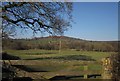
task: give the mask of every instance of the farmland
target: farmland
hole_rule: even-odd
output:
[[[17,77],[30,77],[33,79],[53,79],[57,77],[62,77],[63,75],[64,78],[75,79],[86,78],[86,74],[87,76],[87,78],[98,78],[98,79],[102,78],[103,66],[102,60],[103,58],[111,56],[111,55],[116,53],[117,49],[117,42],[115,41],[88,41],[74,38],[66,37],[61,37],[57,36],[59,37],[46,37],[31,39],[4,39],[3,42],[3,52],[6,54],[8,54],[8,57],[3,59],[7,63],[11,62],[11,66],[18,69],[17,72]]]
[[[45,58],[48,59],[46,58],[50,59],[54,59],[54,57],[57,57],[55,59],[63,59],[59,57],[63,57],[64,60],[64,57],[68,56],[68,60],[69,60],[69,56],[81,56],[85,57],[83,56],[88,56],[88,59],[85,60],[89,60],[91,57],[91,61],[92,59],[98,61],[99,61],[103,58],[108,56],[116,52],[102,52],[88,51],[83,51],[69,50],[62,50],[60,53],[59,50],[42,50],[36,49],[33,49],[29,50],[4,50],[4,52],[6,52],[12,55],[17,56],[24,60],[41,60],[42,58],[45,59]],[[71,58],[70,60],[76,60],[77,57],[76,57],[72,59],[72,57]],[[80,60],[79,57],[78,59]]]
[[[26,71],[26,72],[33,73],[40,73],[40,76],[44,76],[47,79],[49,79],[55,76],[60,75],[70,76],[75,76],[84,75],[84,65],[87,65],[88,67],[88,74],[101,74],[102,70],[102,63],[101,59],[110,56],[112,54],[116,53],[114,52],[105,52],[85,51],[68,50],[61,50],[59,53],[59,50],[42,50],[36,49],[33,49],[29,50],[4,50],[4,52],[6,52],[11,55],[14,56],[20,57],[21,60],[15,61],[17,60],[11,60],[12,64],[16,67]]]

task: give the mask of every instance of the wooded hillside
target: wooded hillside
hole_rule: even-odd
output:
[[[52,50],[56,50],[60,49],[62,50],[66,49],[70,49],[78,51],[82,50],[89,51],[100,51],[104,52],[109,51],[116,51],[117,53],[118,49],[118,41],[92,41],[84,40],[76,38],[69,37],[63,36],[51,36],[47,37],[34,38],[30,39],[9,39],[11,38],[7,39],[3,39],[2,41],[3,45],[2,44],[3,49],[12,49],[19,50],[34,49],[39,49]],[[60,47],[61,45],[61,49]]]

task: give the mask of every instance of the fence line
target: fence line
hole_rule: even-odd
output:
[[[102,66],[104,67],[100,70],[96,70],[98,71],[93,73],[94,72],[90,72],[92,71],[88,68],[88,64],[89,62],[88,62],[84,63],[86,62],[81,62],[81,64],[84,68],[85,69],[81,72],[83,73],[78,72],[77,71],[78,75],[83,75],[83,78],[86,79],[90,78],[92,75],[94,75],[94,78],[98,77],[96,76],[101,76],[101,80],[102,78],[105,79],[111,79],[111,75],[112,76],[110,72],[109,74],[110,70],[108,67],[110,66],[110,62],[111,63],[109,58],[105,58],[101,61],[103,61],[103,63],[101,63],[101,67]],[[25,72],[25,75],[23,76],[32,77],[35,79],[36,77],[38,79],[40,76],[45,75],[49,75],[53,73],[54,73],[54,76],[53,77],[58,75],[61,76],[63,75],[62,72],[46,72],[48,73],[44,72],[46,73],[42,72],[35,72],[29,73],[31,72]],[[40,61],[28,60],[11,60],[7,61],[9,60],[4,60],[4,62],[9,63],[11,63],[9,64],[13,66],[14,65],[26,65],[30,64],[30,61],[34,61],[35,63],[33,65],[37,63],[40,63]],[[67,73],[67,72],[63,74],[65,75],[69,75],[73,73],[74,75],[74,72],[69,72]],[[99,64],[98,63],[100,64],[100,62],[90,62],[91,64],[97,64],[95,63]],[[21,75],[19,73],[23,72],[23,70],[19,70],[19,72],[17,72],[19,76]],[[37,76],[33,77],[33,74]],[[95,75],[93,74],[97,74],[98,75]],[[29,62],[26,62],[27,61]],[[32,63],[31,64],[32,66]]]

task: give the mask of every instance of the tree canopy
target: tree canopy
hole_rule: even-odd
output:
[[[33,30],[34,33],[37,33],[37,31],[43,32],[47,32],[51,34],[55,33],[56,34],[63,34],[64,31],[67,30],[68,27],[71,26],[72,16],[71,11],[72,13],[72,3],[68,2],[2,2],[2,6],[1,4],[2,10],[2,37],[13,35],[15,34],[16,30],[18,30],[20,28],[25,29],[23,30],[29,29]]]

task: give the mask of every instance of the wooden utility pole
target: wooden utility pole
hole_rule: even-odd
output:
[[[60,35],[59,44],[59,54],[61,51],[61,42],[62,44],[61,40],[61,36]]]

